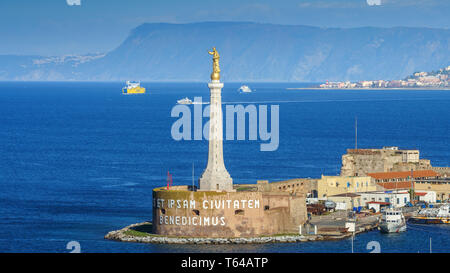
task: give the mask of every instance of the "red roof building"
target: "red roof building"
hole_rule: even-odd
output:
[[[405,189],[409,189],[415,186],[410,182],[377,182],[377,185],[380,186],[386,190],[392,190]]]
[[[417,196],[426,196],[427,194],[427,192],[415,192],[414,194]]]
[[[414,172],[409,171],[399,172],[388,172],[372,173],[368,173],[368,176],[372,177],[377,183],[386,182],[405,182],[411,179],[411,176],[413,176],[414,180],[430,179],[434,179],[439,178],[440,174],[432,170],[420,170],[416,171],[412,171]]]
[[[390,203],[388,202],[381,202],[375,201],[371,201],[366,203],[367,204],[373,204],[386,205],[390,205]]]

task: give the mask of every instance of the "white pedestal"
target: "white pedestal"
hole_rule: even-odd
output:
[[[223,124],[222,113],[221,90],[224,84],[219,81],[212,81],[207,85],[210,89],[210,118],[209,141],[208,164],[201,177],[199,183],[201,191],[233,191],[233,186],[232,179],[225,167],[223,156]]]

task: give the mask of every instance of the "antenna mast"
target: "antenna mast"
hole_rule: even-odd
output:
[[[355,150],[357,150],[357,116],[355,116]]]

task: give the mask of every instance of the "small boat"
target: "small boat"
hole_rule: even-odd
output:
[[[146,89],[145,88],[140,86],[140,82],[128,81],[126,82],[127,86],[122,88],[122,94],[144,94],[146,93]]]
[[[418,214],[410,218],[409,221],[413,223],[424,224],[450,224],[450,206],[449,204],[445,204],[437,208],[426,208],[419,211]]]
[[[251,93],[252,91],[247,85],[243,85],[237,90],[241,93]]]
[[[193,104],[192,100],[190,100],[190,99],[186,97],[186,98],[181,99],[176,102],[179,104]]]
[[[382,216],[379,227],[380,227],[380,231],[384,233],[395,233],[402,232],[406,231],[407,226],[406,223],[405,218],[403,214],[399,209],[390,208],[385,210]]]

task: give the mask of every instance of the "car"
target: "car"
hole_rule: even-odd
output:
[[[335,209],[336,207],[336,203],[332,201],[328,200],[324,202],[324,204],[327,209]]]
[[[423,201],[420,201],[416,203],[416,206],[420,207],[425,208],[427,207],[427,203]]]

